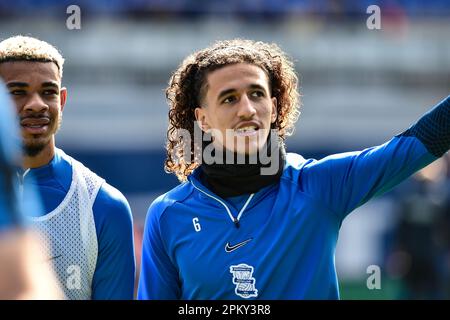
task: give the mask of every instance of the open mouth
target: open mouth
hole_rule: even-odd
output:
[[[259,129],[259,126],[255,124],[246,124],[239,127],[234,130],[236,135],[241,136],[249,136],[256,135]]]

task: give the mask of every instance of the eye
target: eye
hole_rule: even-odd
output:
[[[263,97],[265,96],[265,93],[263,91],[259,90],[255,91],[254,90],[251,94],[252,97],[258,97],[256,98]]]
[[[25,95],[26,93],[26,91],[24,90],[12,90],[11,89],[10,94],[14,96],[18,96]]]
[[[228,97],[223,100],[222,101],[223,104],[229,104],[234,102],[235,100],[236,102],[236,97],[232,96],[230,96]]]
[[[59,93],[56,90],[52,89],[47,89],[49,90],[44,90],[43,93],[43,95],[50,96],[56,95]]]

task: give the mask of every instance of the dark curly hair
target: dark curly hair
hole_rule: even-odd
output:
[[[187,130],[192,138],[194,136],[195,116],[194,110],[201,105],[201,100],[204,95],[205,81],[208,73],[228,65],[242,63],[247,63],[258,66],[267,73],[272,97],[277,99],[277,118],[270,128],[278,130],[281,141],[293,133],[294,126],[300,114],[299,94],[298,89],[298,79],[294,69],[293,63],[277,45],[240,39],[233,40],[220,41],[205,49],[195,52],[185,59],[171,77],[166,92],[166,96],[169,106],[169,124],[167,134],[165,169],[167,173],[174,173],[180,181],[185,181],[187,177],[200,163],[195,155],[198,146],[194,145],[194,139],[184,139],[179,135],[179,130]]]

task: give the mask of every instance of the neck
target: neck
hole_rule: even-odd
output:
[[[48,164],[53,158],[55,154],[55,146],[53,138],[52,141],[46,146],[44,148],[40,153],[35,156],[32,157],[25,155],[23,159],[23,169],[25,170],[31,168],[36,168],[41,167]]]

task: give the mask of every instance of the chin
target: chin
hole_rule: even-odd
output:
[[[23,150],[24,154],[28,157],[34,157],[38,155],[44,150],[45,146],[46,145],[37,144],[33,144],[31,145],[24,145]]]
[[[48,139],[28,139],[30,140],[25,140],[23,143],[23,150],[25,155],[31,157],[37,156],[37,155],[41,153],[50,142]]]

